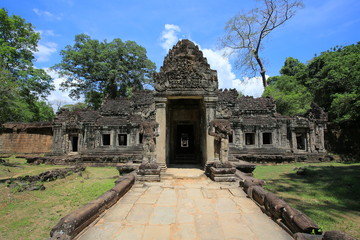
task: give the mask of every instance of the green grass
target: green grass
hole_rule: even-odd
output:
[[[282,198],[292,206],[302,211],[317,223],[324,231],[333,230],[340,230],[348,233],[360,239],[360,165],[359,163],[349,164],[345,164],[332,162],[330,163],[316,163],[312,164],[304,163],[287,164],[283,165],[257,166],[254,172],[255,177],[266,181],[265,188],[275,193]],[[305,167],[308,172],[306,176],[300,176],[296,174],[296,168]]]
[[[14,193],[3,184],[0,184],[0,239],[48,239],[51,228],[56,225],[59,219],[76,209],[99,196],[114,186],[115,177],[118,173],[115,167],[104,167],[98,168],[88,166],[81,176],[78,174],[73,174],[63,179],[45,183],[46,191],[33,191]],[[62,166],[48,166],[44,165],[32,166],[22,163],[24,169],[16,168],[25,173],[31,172],[34,173],[39,173],[45,169],[57,168]]]

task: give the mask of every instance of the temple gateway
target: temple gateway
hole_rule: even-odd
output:
[[[107,162],[126,163],[156,162],[163,169],[172,165],[193,164],[205,166],[218,160],[222,162],[228,160],[235,163],[240,159],[256,158],[261,159],[285,159],[289,157],[302,159],[321,155],[326,152],[324,145],[324,130],[326,126],[327,115],[320,109],[315,107],[304,116],[288,117],[276,113],[276,103],[270,98],[240,97],[235,89],[227,90],[219,90],[217,72],[211,69],[199,48],[189,40],[181,40],[169,51],[159,72],[155,74],[155,90],[135,92],[131,98],[120,98],[105,101],[98,111],[85,110],[72,112],[62,110],[53,122],[53,134],[52,155],[60,155],[83,156],[83,159],[102,159]]]

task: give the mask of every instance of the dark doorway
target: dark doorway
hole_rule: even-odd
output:
[[[205,141],[203,135],[204,137],[205,128],[203,122],[204,111],[203,111],[201,99],[170,99],[167,110],[167,150],[168,164],[175,165],[200,165],[202,161]]]
[[[74,152],[78,152],[78,136],[72,136],[70,137],[71,145],[71,151]]]
[[[192,125],[180,125],[180,124],[176,126],[176,130],[175,151],[175,163],[179,164],[180,163],[193,163],[196,158],[196,156],[194,144],[194,126]]]
[[[300,150],[306,150],[306,135],[303,133],[297,133],[296,135],[297,149]]]

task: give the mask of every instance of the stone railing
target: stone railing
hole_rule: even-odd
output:
[[[262,211],[270,217],[290,234],[294,237],[295,240],[356,240],[356,239],[340,231],[329,231],[322,233],[321,228],[305,214],[289,205],[283,200],[279,198],[273,193],[267,191],[262,187],[265,183],[264,181],[252,177],[240,171],[236,171],[236,176],[240,178],[240,186],[249,197],[260,207]]]
[[[128,175],[121,177],[116,181],[116,185],[111,189],[96,199],[92,201],[80,208],[74,211],[61,219],[58,223],[51,231],[49,240],[61,239],[63,240],[68,239],[72,239],[78,234],[86,227],[103,213],[107,209],[114,205],[117,201],[129,191],[135,182],[135,176],[129,173]]]

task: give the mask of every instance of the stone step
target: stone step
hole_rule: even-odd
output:
[[[161,174],[161,178],[164,179],[197,179],[206,178],[206,175],[205,175],[203,170],[195,168],[167,168],[166,172]]]

